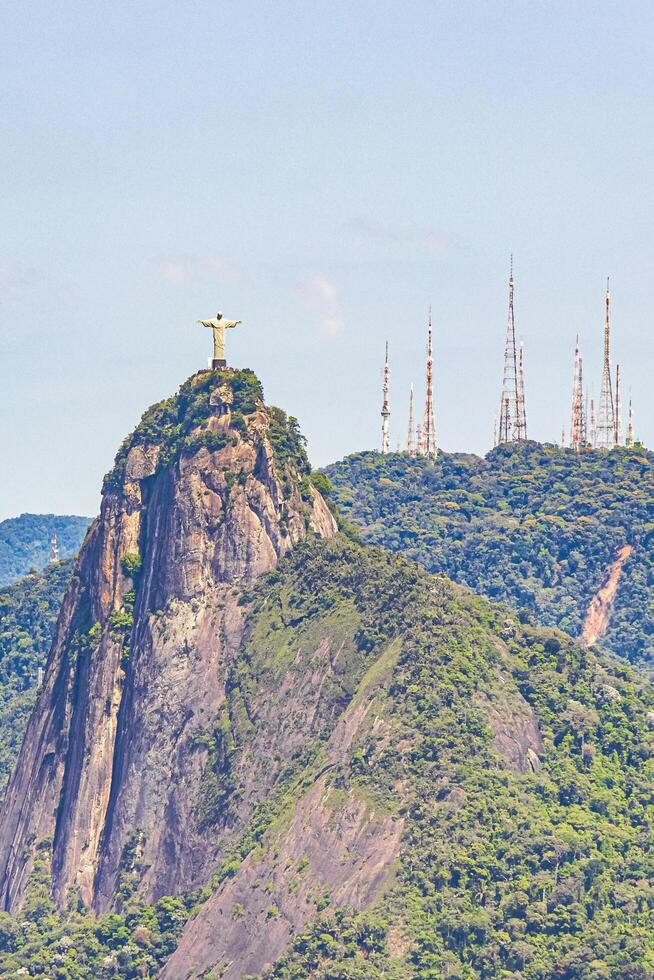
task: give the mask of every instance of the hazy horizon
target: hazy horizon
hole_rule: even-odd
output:
[[[525,347],[529,437],[555,443],[569,426],[575,335],[580,334],[585,380],[599,394],[605,281],[610,274],[613,303],[613,364],[621,362],[624,408],[633,394],[636,435],[654,442],[650,296],[653,191],[651,106],[654,7],[643,3],[415,3],[405,9],[383,2],[195,4],[64,2],[54,7],[38,0],[3,10],[4,230],[0,264],[0,410],[5,466],[0,492],[0,519],[31,513],[96,514],[101,480],[121,442],[150,404],[172,394],[188,375],[207,364],[209,334],[194,322],[221,309],[244,324],[228,334],[228,363],[257,371],[269,401],[298,417],[315,467],[379,445],[383,343],[389,340],[391,364],[391,446],[406,439],[409,383],[414,382],[418,413],[422,402],[427,309],[433,307],[437,430],[442,449],[483,454],[490,448],[500,392],[510,252],[514,252],[516,325]]]

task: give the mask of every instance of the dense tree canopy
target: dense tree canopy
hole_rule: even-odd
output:
[[[602,452],[564,450],[531,442],[497,447],[484,459],[471,455],[440,453],[436,461],[400,454],[359,453],[327,468],[335,500],[343,517],[360,527],[363,539],[401,553],[494,600],[506,602],[527,617],[578,637],[589,604],[621,546],[631,544],[634,549],[623,570],[604,645],[627,660],[654,663],[654,455],[640,447]]]
[[[34,572],[13,585],[0,589],[0,800],[20,746],[25,725],[36,697],[39,667],[43,667],[50,647],[63,594],[71,573],[73,563],[71,559],[50,564],[43,572]]]
[[[76,554],[80,546],[90,522],[87,517],[23,514],[19,517],[0,521],[0,587],[9,584],[25,575],[32,570],[41,571],[49,561],[52,534],[56,532],[60,558],[67,558]]]

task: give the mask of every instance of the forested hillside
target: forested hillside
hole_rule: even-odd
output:
[[[199,743],[210,748],[196,803],[208,836],[237,822],[256,783],[259,800],[241,833],[218,860],[211,884],[193,894],[142,905],[132,896],[144,868],[138,834],[124,859],[120,911],[94,919],[77,903],[57,913],[48,894],[48,844],[40,850],[23,910],[17,919],[2,918],[0,974],[14,978],[22,967],[57,978],[155,977],[166,961],[165,977],[254,975],[281,978],[405,978],[521,976],[529,980],[598,980],[615,976],[644,980],[654,974],[652,824],[653,691],[627,668],[617,668],[575,645],[560,632],[527,626],[497,607],[389,553],[355,544],[341,536],[300,546],[242,597],[247,626],[241,649],[229,667],[226,703]],[[273,966],[251,969],[246,963],[273,957],[285,935],[291,944]],[[178,951],[169,959],[190,914]]]
[[[359,453],[327,468],[340,514],[360,528],[364,540],[401,553],[496,601],[504,601],[520,612],[523,619],[561,628],[572,636],[580,636],[589,605],[623,546],[634,546],[619,575],[617,593],[602,642],[606,648],[631,661],[654,665],[654,455],[641,448],[578,452],[533,443],[499,446],[483,459],[472,455],[440,453],[436,461],[400,454]]]
[[[0,589],[0,800],[18,752],[29,713],[35,701],[37,689],[38,669],[44,665],[51,643],[62,598],[72,570],[73,561],[69,559],[51,564],[42,572],[29,575],[15,584]]]
[[[34,570],[41,571],[50,560],[51,536],[56,533],[60,558],[64,559],[75,555],[79,549],[90,522],[87,517],[23,514],[16,518],[8,519],[0,522],[0,587],[16,580]]]

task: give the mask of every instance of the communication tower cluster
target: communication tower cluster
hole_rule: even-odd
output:
[[[598,411],[593,395],[584,384],[583,364],[578,335],[575,342],[571,414],[568,447],[576,451],[584,449],[608,450],[621,445],[631,446],[635,444],[631,396],[628,402],[628,422],[624,439],[621,414],[621,365],[616,365],[614,383],[611,371],[611,298],[608,278],[604,306],[604,341],[602,377]],[[517,344],[514,303],[513,255],[511,256],[507,324],[504,347],[503,373],[499,410],[494,426],[493,445],[527,441],[527,418],[525,392],[524,343]],[[410,385],[407,439],[405,451],[410,455],[420,455],[435,458],[438,452],[434,394],[432,317],[430,308],[428,317],[425,372],[425,397],[422,418],[416,420],[414,416],[414,386]],[[390,452],[390,368],[387,342],[383,373],[382,430],[381,450],[383,454]],[[566,448],[565,426],[561,433],[560,446]]]

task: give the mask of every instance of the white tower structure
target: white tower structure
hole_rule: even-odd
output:
[[[388,358],[388,342],[386,342],[384,370],[383,371],[383,403],[381,412],[382,420],[382,443],[381,450],[382,454],[388,454],[390,447],[389,427],[390,415],[390,370]]]
[[[610,301],[609,282],[607,278],[607,284],[605,300],[604,350],[602,381],[598,416],[596,427],[596,440],[597,448],[609,450],[614,446],[616,441],[615,426],[615,410],[611,378],[610,361]]]

